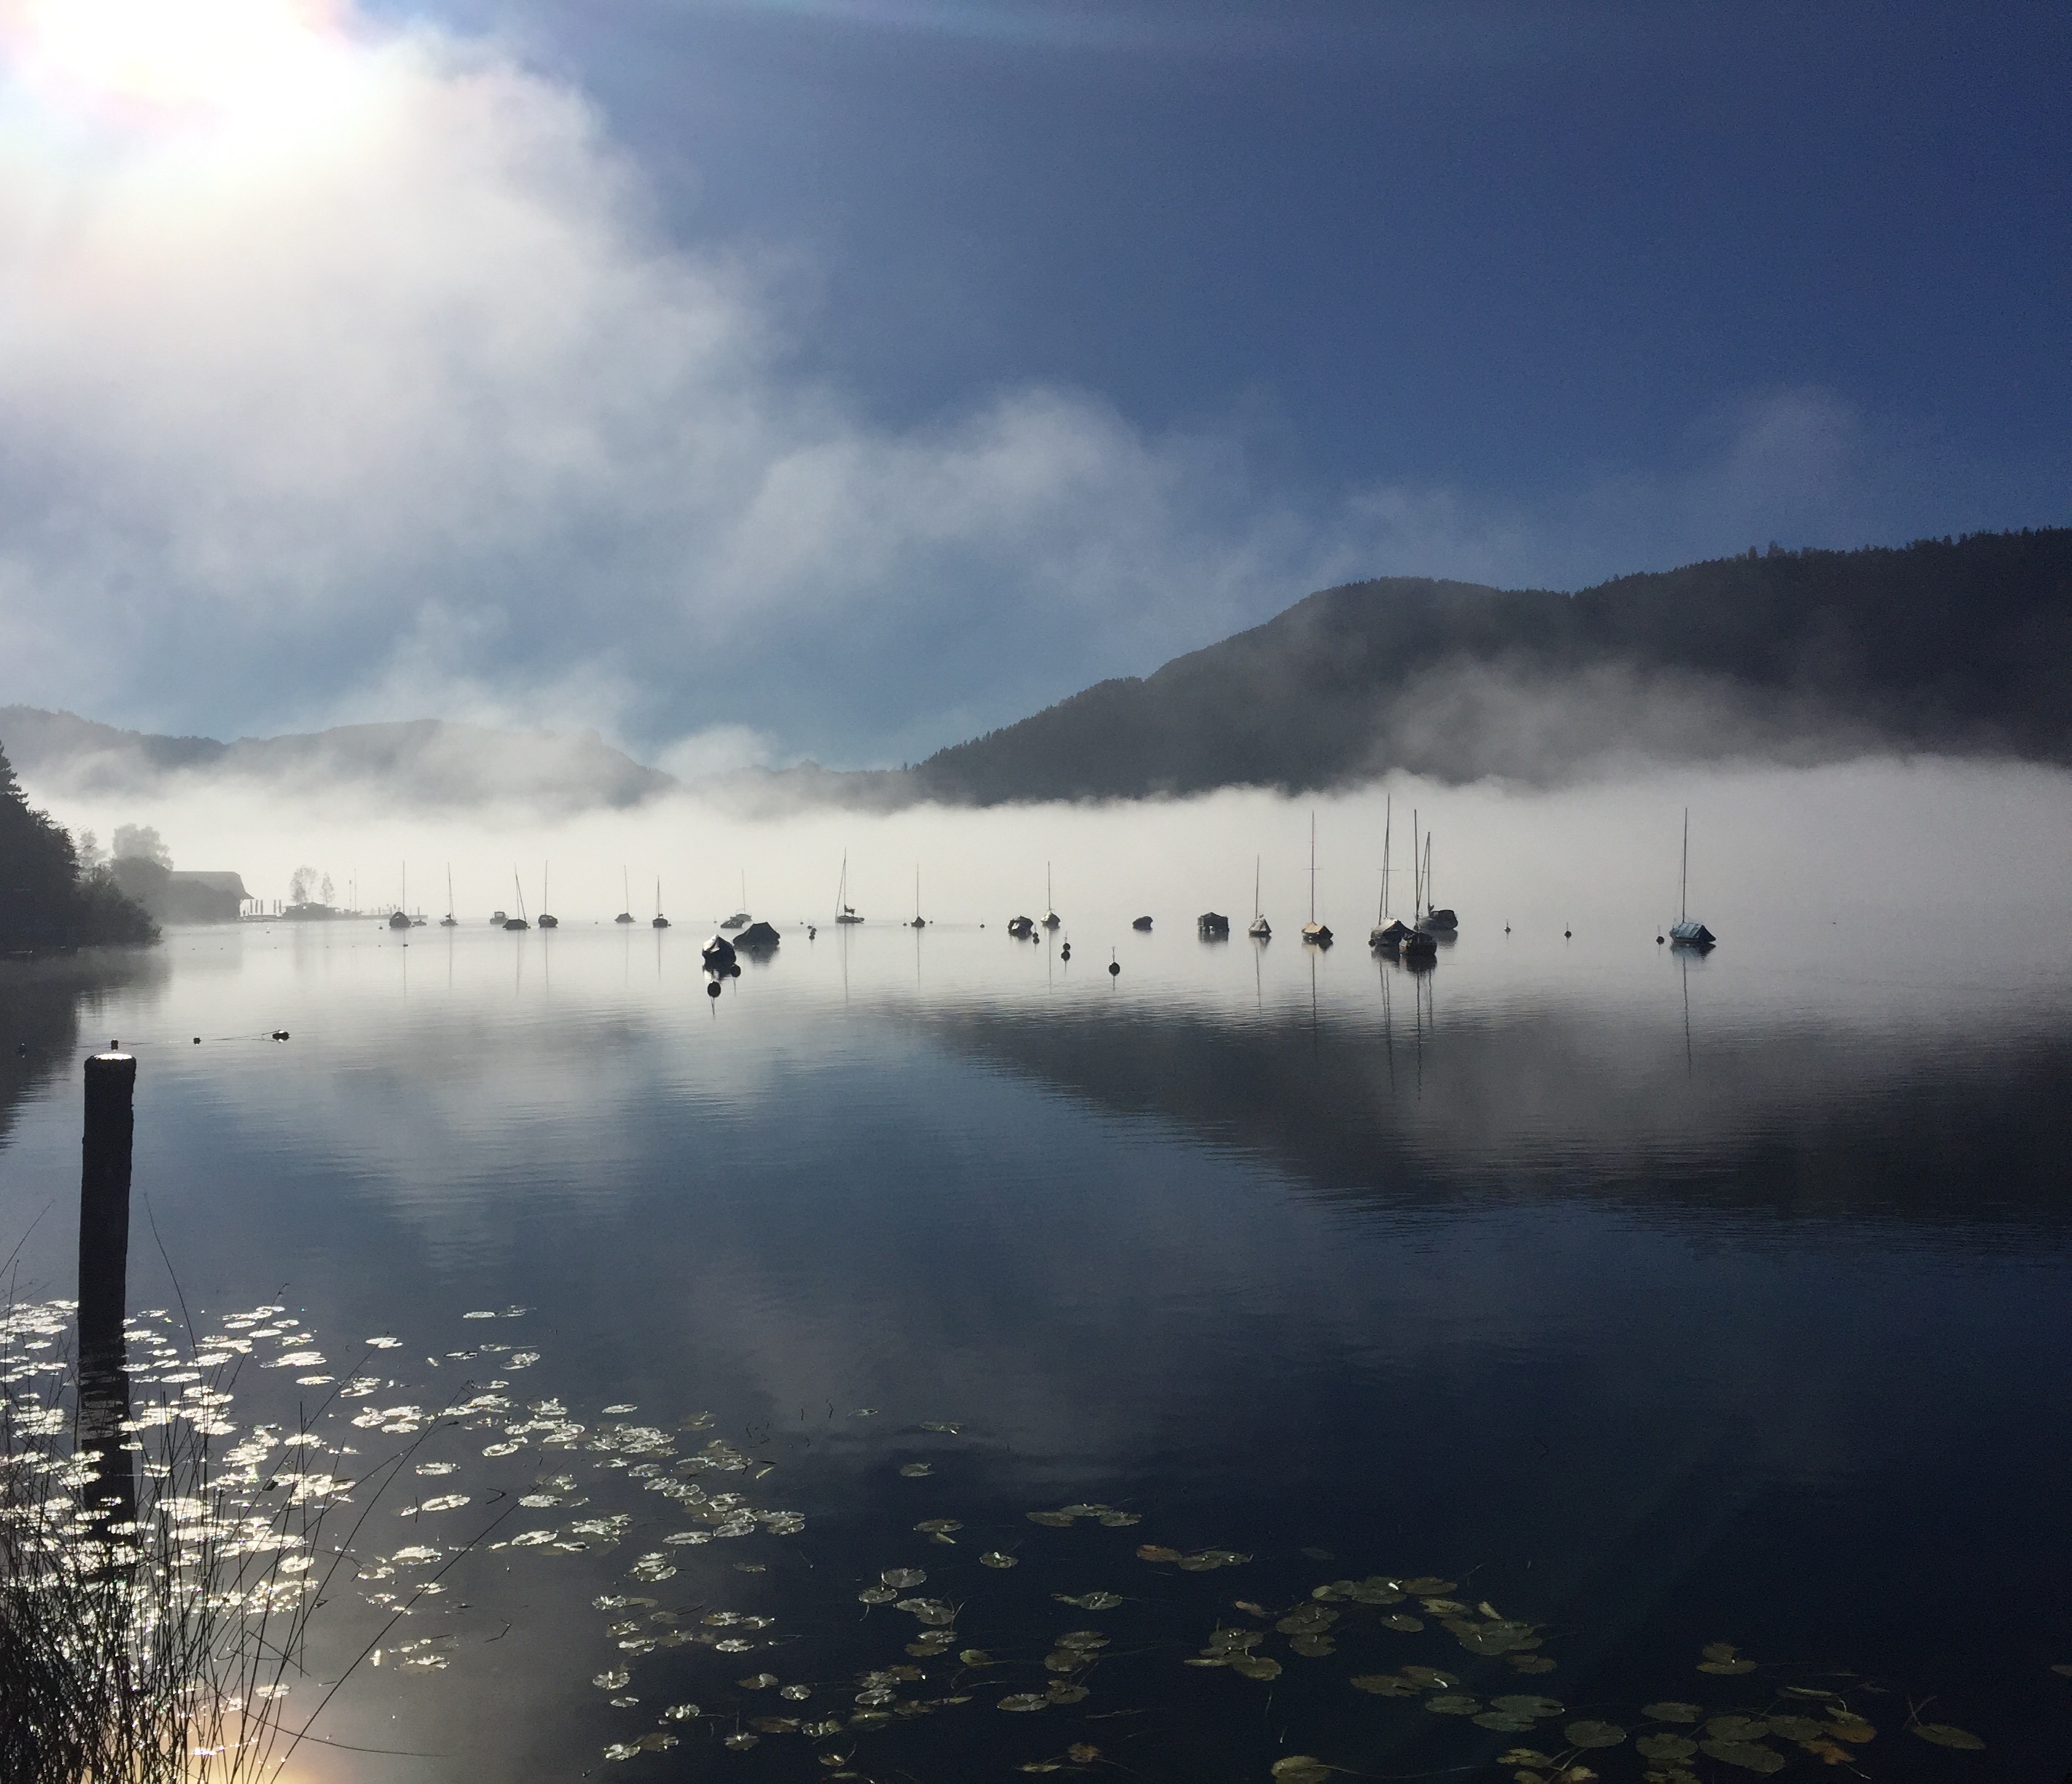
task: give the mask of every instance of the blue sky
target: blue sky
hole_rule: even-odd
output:
[[[1843,545],[2071,519],[2072,14],[2052,6],[1076,5],[460,0],[347,18],[347,124],[195,155],[212,125],[72,117],[14,67],[0,247],[34,319],[0,345],[0,693],[128,723],[226,734],[419,713],[600,726],[652,759],[898,761],[1260,620],[1330,580],[1422,573],[1558,588],[1767,542]],[[97,227],[52,231],[67,205]],[[246,91],[208,101],[245,120]]]

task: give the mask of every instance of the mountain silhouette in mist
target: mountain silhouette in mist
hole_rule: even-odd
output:
[[[345,726],[319,732],[225,742],[200,737],[171,737],[117,729],[68,713],[17,705],[0,707],[0,738],[20,769],[71,794],[149,793],[183,778],[263,779],[318,795],[351,783],[370,786],[410,804],[462,807],[511,800],[568,810],[630,806],[680,784],[672,776],[639,763],[590,731],[573,736],[546,732],[501,730],[436,719]]]
[[[1322,591],[1261,626],[1170,662],[1149,677],[1107,680],[1020,722],[941,751],[908,771],[919,795],[956,804],[1189,793],[1235,784],[1306,791],[1400,768],[1453,782],[1495,775],[1540,783],[1644,759],[1813,761],[1889,749],[2072,761],[2072,528],[1922,541],[1901,549],[1768,553],[1622,578],[1573,594],[1416,578],[1381,578]]]
[[[1811,763],[1896,750],[2072,763],[2072,529],[2048,529],[1842,552],[1777,550],[1622,578],[1573,594],[1399,577],[1350,584],[1312,595],[1264,624],[1171,661],[1149,676],[1107,680],[1030,717],[898,770],[749,769],[695,786],[752,810],[828,804],[870,809],[1186,794],[1237,785],[1305,791],[1401,770],[1456,783],[1493,775],[1542,785],[1655,761]],[[66,713],[0,706],[0,736],[25,772],[74,793],[149,790],[179,778],[253,777],[320,791],[356,782],[411,804],[463,806],[508,800],[565,810],[633,805],[683,784],[586,734],[513,733],[434,720],[231,742],[121,731]]]

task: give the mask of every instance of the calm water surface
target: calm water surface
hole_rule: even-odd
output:
[[[349,1403],[253,1367],[240,1418],[314,1408],[364,1462],[417,1445],[353,1539],[368,1576],[338,1594],[306,1700],[378,1639],[287,1775],[376,1779],[1009,1778],[1023,1765],[1259,1782],[1292,1753],[1367,1776],[1509,1775],[1511,1747],[1558,1753],[1578,1716],[1661,1733],[1639,1706],[1671,1699],[1761,1716],[1844,1702],[1879,1731],[1849,1753],[1872,1778],[2058,1778],[2072,1761],[2072,1560],[2067,1171],[2072,1108],[2072,968],[2017,938],[1877,917],[1783,924],[1688,960],[1641,936],[1466,934],[1417,977],[1350,947],[1199,943],[1186,921],[1085,939],[1071,963],[988,927],[800,931],[708,1001],[693,928],[388,933],[357,926],[177,932],[150,959],[0,969],[0,1227],[23,1294],[69,1292],[83,1054],[117,1037],[140,1057],[133,1300],[178,1339],[236,1309],[281,1304],[381,1391]],[[656,1483],[717,1437],[750,1465],[688,1478],[804,1518],[803,1530],[666,1545],[687,1523]],[[1441,1669],[1477,1700],[1540,1692],[1565,1708],[1522,1733],[1347,1684],[1409,1664]],[[1325,1653],[1302,1654],[1274,1622],[1320,1584],[1374,1576],[1453,1582],[1381,1607],[1338,1600]],[[450,1552],[481,1538],[393,1627],[383,1555],[413,1541]],[[512,1408],[386,1440],[352,1416],[487,1392]],[[909,1655],[927,1622],[857,1594],[902,1568],[951,1610],[948,1651]],[[1279,1677],[1186,1666],[1221,1624],[1260,1630]],[[1529,1672],[1457,1638],[1495,1613],[1536,1627]],[[574,1445],[495,1429],[551,1399],[586,1430]],[[615,1514],[631,1522],[577,1548],[490,1544]],[[1626,1741],[1586,1755],[1607,1779],[1675,1770]],[[438,1458],[467,1506],[405,1516]],[[1947,1751],[1907,1732],[1911,1715],[1976,1733],[1984,1751]],[[1105,1636],[1092,1666],[1046,1670],[1060,1634]],[[1142,1546],[1249,1557],[1202,1572],[1137,1556]],[[1026,1514],[1079,1502],[1133,1515],[1046,1526]],[[1717,1641],[1759,1663],[1745,1675],[1695,1670]],[[722,1744],[772,1716],[830,1730]],[[1797,1776],[1825,1768],[1786,1733],[1768,1741]],[[605,1749],[654,1732],[678,1744],[614,1763]],[[1687,1763],[1705,1779],[1759,1775],[1703,1752]],[[903,1665],[887,1708],[857,1675]],[[775,1619],[765,1628],[703,1622],[715,1609]]]

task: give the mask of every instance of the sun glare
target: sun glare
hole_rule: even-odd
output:
[[[18,78],[49,95],[163,118],[229,122],[300,119],[330,109],[351,83],[352,57],[333,8],[311,0],[18,0],[0,9],[7,23],[8,55]]]

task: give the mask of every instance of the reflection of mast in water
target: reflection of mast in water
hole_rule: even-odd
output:
[[[1682,982],[1684,1026],[1686,1049],[1687,1076],[1693,1075],[1693,1071],[1688,983],[1689,950],[1679,950],[1679,956]]]
[[[1384,1023],[1384,1046],[1392,1097],[1396,1090],[1396,1076],[1394,1069],[1392,1024],[1392,989],[1390,968],[1378,950],[1373,956],[1376,964],[1383,1001]]]

